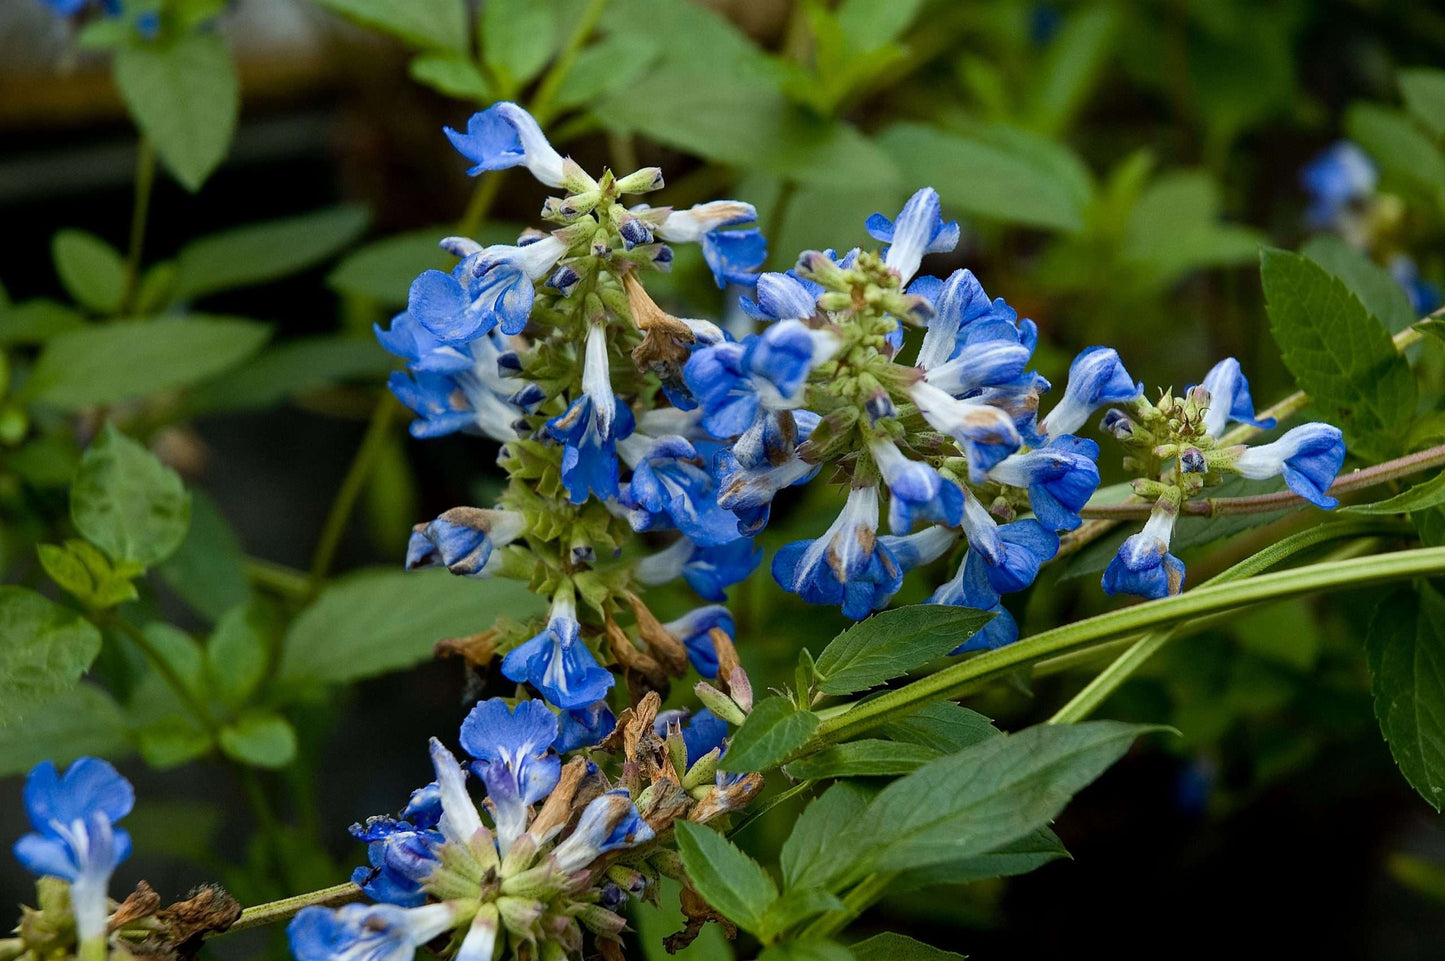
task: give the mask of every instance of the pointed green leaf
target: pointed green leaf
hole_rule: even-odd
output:
[[[748,717],[746,722],[732,737],[728,749],[719,766],[721,770],[742,773],[770,769],[809,739],[820,724],[819,718],[811,712],[798,710],[787,698],[774,696],[758,703]]]
[[[294,729],[286,720],[278,715],[258,712],[246,714],[221,729],[218,740],[223,752],[235,760],[258,767],[275,768],[283,767],[295,757],[297,744]]]
[[[438,49],[464,52],[468,47],[467,12],[464,0],[316,0],[322,5],[365,26],[386,32],[422,49]]]
[[[270,654],[265,637],[259,628],[254,624],[247,607],[243,605],[229,610],[219,621],[206,647],[206,663],[211,687],[229,707],[237,708],[243,705],[264,679],[269,662]]]
[[[49,299],[39,298],[8,306],[0,310],[0,346],[12,344],[38,344],[72,330],[85,326],[85,318],[71,307]]]
[[[108,314],[118,310],[123,295],[125,268],[123,258],[115,249],[99,237],[81,230],[62,230],[55,235],[52,242],[52,255],[57,272],[67,291],[77,303],[97,313]]]
[[[536,76],[551,58],[556,45],[557,11],[551,0],[489,0],[482,8],[479,27],[484,59],[497,75],[514,89],[520,88]]]
[[[1342,508],[1342,512],[1376,515],[1403,513],[1426,510],[1445,504],[1445,472],[1436,476],[1409,489],[1384,500],[1370,504],[1356,505]]]
[[[799,941],[788,941],[768,946],[758,956],[758,961],[851,961],[852,957],[849,949],[833,941],[807,938]]]
[[[929,747],[941,754],[951,754],[1000,733],[987,716],[949,701],[940,701],[929,704],[910,714],[882,725],[878,734],[891,740]]]
[[[84,455],[71,489],[71,517],[77,529],[115,561],[150,566],[174,553],[183,541],[189,522],[190,499],[178,475],[139,443],[123,435],[109,421]]]
[[[251,224],[200,238],[183,247],[177,257],[177,298],[189,300],[219,291],[254,285],[296,273],[330,258],[358,239],[370,222],[370,213],[362,206],[339,206],[279,220]]]
[[[1436,812],[1445,807],[1445,599],[1432,587],[1423,584],[1419,589],[1400,588],[1383,597],[1368,628],[1366,647],[1376,714],[1382,732],[1403,775]]]
[[[16,586],[0,586],[0,725],[11,724],[43,706],[57,695],[73,687],[100,652],[101,633],[88,621],[32,591]]]
[[[190,524],[179,549],[155,569],[161,580],[198,614],[213,622],[233,608],[246,602],[251,595],[240,540],[210,497],[200,490],[191,492],[192,503]]]
[[[849,946],[856,961],[962,961],[966,956],[930,945],[896,932],[883,932]]]
[[[1361,302],[1372,316],[1393,335],[1416,323],[1417,318],[1404,289],[1388,272],[1340,238],[1332,235],[1318,235],[1302,246],[1301,253],[1341,280]]]
[[[485,103],[495,98],[488,82],[476,64],[467,55],[451,52],[436,52],[419,55],[410,61],[408,71],[412,79],[451,97],[476,103]]]
[[[0,777],[22,773],[44,760],[51,760],[58,765],[67,765],[76,758],[86,755],[116,760],[130,751],[123,711],[104,690],[84,682],[45,701],[43,710],[29,711],[18,720],[0,724]]]
[[[928,747],[879,739],[865,739],[831,746],[786,765],[783,770],[790,777],[800,780],[819,780],[827,778],[898,775],[910,773],[925,763],[940,756],[941,752]]]
[[[838,897],[827,891],[817,888],[790,888],[770,904],[764,913],[758,933],[761,938],[765,940],[773,938],[802,922],[828,912],[846,910],[846,906]]]
[[[808,804],[796,821],[781,850],[781,867],[786,885],[790,888],[822,887],[849,866],[856,853],[839,845],[836,841],[862,812],[877,792],[861,785],[847,782],[836,784]]]
[[[772,879],[760,865],[713,829],[686,821],[677,821],[675,825],[679,853],[693,885],[709,904],[738,925],[750,931],[759,931],[765,910],[778,898],[778,890]]]
[[[1048,827],[1039,829],[987,854],[904,872],[897,879],[896,888],[900,891],[916,888],[927,888],[939,885],[960,885],[988,879],[1014,876],[1030,872],[1050,862],[1070,856],[1060,840]]]
[[[1406,106],[1412,115],[1423,124],[1438,138],[1445,137],[1445,71],[1429,68],[1401,69],[1397,77]]]
[[[834,639],[817,659],[817,670],[822,679],[818,688],[825,693],[837,695],[857,692],[901,676],[962,645],[992,618],[992,613],[946,605],[920,604],[888,610],[856,623]]]

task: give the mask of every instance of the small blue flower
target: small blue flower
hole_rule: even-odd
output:
[[[1403,253],[1397,253],[1390,258],[1387,266],[1392,277],[1404,289],[1416,316],[1422,316],[1432,313],[1442,305],[1442,292],[1439,286],[1428,281],[1420,276],[1417,265],[1413,258]]]
[[[1208,435],[1217,439],[1222,434],[1228,422],[1239,422],[1261,429],[1270,429],[1276,425],[1275,418],[1256,419],[1248,381],[1243,374],[1239,362],[1234,358],[1226,358],[1218,363],[1206,374],[1202,385],[1210,394],[1210,404],[1204,416],[1204,424]]]
[[[536,121],[525,109],[512,102],[499,102],[469,118],[465,135],[447,127],[444,132],[455,148],[475,164],[467,173],[474,176],[490,171],[525,165],[536,179],[550,187],[562,187],[565,179],[565,162],[547,140]]]
[[[779,586],[813,604],[840,605],[845,616],[860,620],[894,594],[901,585],[903,570],[890,550],[877,538],[878,502],[877,488],[869,486],[853,489],[838,517],[822,536],[814,540],[795,541],[780,549],[773,559],[772,573]]]
[[[756,301],[744,296],[739,298],[739,304],[747,315],[759,320],[774,321],[791,319],[807,320],[817,312],[817,296],[824,290],[820,285],[799,277],[791,271],[784,273],[764,273],[758,276],[755,293]]]
[[[412,282],[408,296],[408,314],[442,342],[453,345],[464,344],[498,327],[506,334],[519,334],[526,326],[535,299],[535,281],[547,275],[566,250],[566,243],[549,236],[522,246],[500,245],[479,250],[462,259],[450,272],[426,270]]]
[[[939,587],[928,602],[976,609],[995,613],[994,617],[979,631],[950,653],[955,655],[999,648],[1012,643],[1018,639],[1018,624],[1007,609],[1003,608],[997,593],[988,581],[984,565],[970,562],[973,550],[969,549],[965,555],[954,578]]]
[[[719,628],[732,637],[735,633],[734,621],[728,609],[720,605],[708,605],[691,610],[682,617],[664,624],[664,629],[683,643],[691,663],[701,676],[711,679],[717,676],[718,660],[716,648],[708,633],[712,628]]]
[[[1102,582],[1103,590],[1110,595],[1125,593],[1152,599],[1158,599],[1179,594],[1183,586],[1185,571],[1183,563],[1168,550],[1178,509],[1162,499],[1156,506],[1141,532],[1130,537],[1122,544],[1106,569]]]
[[[1042,523],[1054,531],[1075,530],[1082,522],[1079,512],[1099,486],[1100,477],[1096,462],[1099,454],[1098,445],[1093,441],[1066,434],[1053,438],[1046,447],[1007,457],[989,471],[989,479],[1008,486],[1028,489],[1031,508]]]
[[[871,236],[890,245],[885,252],[885,263],[899,274],[903,283],[907,284],[916,273],[925,254],[953,251],[960,240],[960,230],[957,222],[943,222],[941,215],[941,202],[934,188],[921,188],[907,201],[896,220],[891,221],[880,213],[872,214],[864,225]]]
[[[837,341],[825,333],[812,331],[798,320],[784,320],[739,343],[722,343],[696,351],[685,364],[683,380],[704,411],[703,426],[716,438],[736,437],[753,425],[761,409],[783,409],[799,407],[809,373],[832,353]]]
[[[728,284],[749,285],[756,282],[759,270],[767,258],[767,241],[759,229],[719,230],[706,233],[700,241],[705,261],[711,270],[718,288],[725,288]]]
[[[682,735],[686,749],[688,765],[693,764],[714,750],[721,750],[729,731],[729,726],[727,722],[713,714],[710,710],[703,708],[690,715],[687,722],[682,728]]]
[[[917,521],[933,521],[956,526],[959,522],[963,507],[963,491],[957,484],[942,477],[935,469],[924,463],[907,458],[890,438],[878,438],[870,444],[869,449],[889,491],[889,525],[894,532],[908,533]]]
[[[1001,297],[990,301],[982,286],[970,269],[955,270],[944,282],[928,276],[917,278],[909,288],[909,292],[927,298],[934,307],[916,362],[919,367],[932,370],[958,354],[962,347],[958,336],[977,321],[1000,320],[1016,326],[1017,314]]]
[[[1349,141],[1339,141],[1320,153],[1300,170],[1300,183],[1311,198],[1306,217],[1307,223],[1315,229],[1337,227],[1350,206],[1364,201],[1373,196],[1378,182],[1378,173],[1374,164],[1360,147]]]
[[[628,510],[628,519],[634,530],[677,529],[696,545],[717,546],[739,539],[735,515],[717,505],[714,477],[706,470],[695,446],[681,436],[674,435],[653,439],[635,435],[621,445],[623,458],[633,462],[633,476],[618,498]]]
[[[966,563],[980,564],[984,579],[995,596],[984,608],[991,607],[998,595],[1013,593],[1028,587],[1035,579],[1042,564],[1055,556],[1060,545],[1057,535],[1035,520],[1028,519],[999,526],[971,493],[966,496],[962,524],[970,549]],[[974,596],[979,597],[984,586],[977,578],[971,578]]]
[[[927,370],[927,381],[955,397],[965,397],[989,387],[1034,386],[1035,376],[1025,372],[1032,355],[1032,348],[1021,342],[1018,328],[1004,320],[989,320],[972,324],[962,332],[953,357]]]
[[[561,754],[597,745],[616,727],[616,718],[606,701],[600,700],[583,708],[562,711],[559,717],[559,732],[552,745],[554,750]]]
[[[953,438],[967,457],[970,481],[981,484],[991,468],[1021,447],[1024,440],[1013,418],[1008,411],[991,403],[982,396],[961,400],[921,379],[909,388],[910,397],[926,421],[936,430]]]
[[[1042,432],[1052,436],[1076,433],[1098,408],[1114,403],[1124,403],[1136,400],[1143,395],[1143,385],[1132,380],[1114,349],[1096,346],[1085,349],[1072,361],[1064,396],[1041,424]]]
[[[349,831],[355,838],[368,843],[368,866],[357,867],[352,874],[352,881],[375,900],[403,907],[415,907],[425,902],[426,895],[423,887],[440,863],[436,852],[445,839],[441,833],[408,820],[403,811],[403,818],[374,817],[361,824],[353,824]]]
[[[563,872],[568,874],[584,869],[603,853],[644,843],[654,837],[653,829],[641,817],[626,790],[612,790],[594,799],[584,810],[575,829],[552,853],[553,860]]]
[[[937,560],[952,548],[957,539],[957,532],[949,526],[935,525],[905,536],[889,535],[879,536],[880,544],[892,554],[901,570],[907,572]]]
[[[591,652],[579,638],[580,627],[576,619],[574,606],[570,598],[560,596],[554,598],[547,628],[510,652],[503,658],[502,673],[512,681],[530,683],[552,704],[564,710],[582,708],[604,698],[614,682],[613,675],[599,665]]]
[[[394,371],[388,384],[397,398],[419,416],[410,426],[411,435],[421,438],[440,436],[459,431],[479,433],[501,442],[518,438],[516,425],[525,413],[545,398],[539,387],[517,376],[509,365],[517,359],[497,330],[459,348],[418,346],[429,334],[405,312],[394,319],[390,332],[376,331],[386,349],[412,360],[413,376]]]
[[[562,463],[562,479],[572,502],[580,504],[588,499],[589,491],[604,500],[619,496],[616,441],[630,436],[636,426],[633,414],[625,403],[619,404],[612,392],[605,334],[602,325],[592,325],[587,336],[582,383],[584,394],[572,402],[567,411],[547,422],[546,429],[551,436],[565,445]]]
[[[112,871],[131,854],[131,840],[127,831],[115,828],[115,822],[127,815],[135,804],[132,786],[106,761],[82,756],[61,776],[51,761],[42,762],[28,773],[23,793],[24,806],[33,830],[16,841],[13,851],[20,863],[34,875],[58,877],[69,883],[78,936],[82,942],[105,935],[108,910],[107,888]]]
[[[1338,506],[1338,500],[1327,493],[1337,476],[1346,452],[1342,434],[1338,428],[1322,423],[1308,423],[1294,428],[1272,443],[1246,449],[1238,458],[1234,469],[1249,479],[1265,479],[1282,474],[1290,490],[1324,510]]]
[[[527,828],[527,807],[546,797],[558,783],[561,769],[560,758],[550,749],[558,734],[558,719],[544,704],[534,700],[522,701],[511,711],[500,697],[477,702],[462,724],[460,738],[461,746],[476,759],[473,768],[482,780],[493,806],[499,849],[504,856],[514,841]]]
[[[414,527],[408,546],[406,567],[411,570],[434,566],[446,566],[454,575],[486,578],[493,571],[487,565],[494,558],[494,549],[510,543],[524,532],[526,525],[525,515],[517,511],[495,510],[462,507],[448,510],[434,520]]]
[[[313,906],[304,907],[287,926],[287,934],[292,953],[298,961],[411,961],[419,948],[456,924],[456,912],[451,904],[437,903],[416,907],[406,908],[388,904],[351,904],[335,909]]]
[[[635,570],[637,578],[646,585],[653,586],[668,583],[680,576],[705,600],[721,602],[726,600],[726,589],[748,577],[761,561],[762,551],[747,537],[739,537],[720,546],[700,547],[686,538],[681,538],[665,549],[643,559]],[[736,531],[736,515],[733,515],[733,526]]]

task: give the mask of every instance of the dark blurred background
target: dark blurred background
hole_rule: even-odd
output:
[[[1261,242],[1296,248],[1306,237],[1298,169],[1343,134],[1341,116],[1355,100],[1395,102],[1394,69],[1445,62],[1445,10],[1432,3],[1135,0],[1095,4],[1000,2],[926,4],[903,39],[911,53],[842,102],[837,114],[870,135],[904,119],[967,132],[976,124],[1018,123],[1077,158],[1095,183],[1078,230],[996,214],[968,182],[935,183],[966,229],[959,253],[924,266],[936,274],[964,265],[1041,326],[1040,368],[1058,384],[1075,349],[1111,342],[1150,388],[1194,383],[1220,355],[1239,356],[1263,405],[1292,388],[1267,331],[1253,250]],[[855,930],[893,926],[979,958],[1105,953],[1117,958],[1295,955],[1418,960],[1443,956],[1445,912],[1412,867],[1445,861],[1445,830],[1396,771],[1372,717],[1360,636],[1367,596],[1284,603],[1174,644],[1099,714],[1174,724],[1182,736],[1152,738],[1077,798],[1056,827],[1073,856],[1022,878],[908,895],[869,912]],[[233,149],[200,194],[159,178],[146,252],[165,257],[202,233],[346,202],[371,210],[368,242],[457,220],[472,188],[439,128],[462,125],[473,107],[409,80],[405,48],[302,0],[237,0],[218,22],[239,63],[243,103]],[[13,299],[63,295],[50,264],[50,236],[79,225],[121,246],[129,226],[135,138],[101,55],[75,50],[70,27],[34,0],[0,2],[0,276]],[[297,708],[304,774],[265,776],[294,840],[287,879],[317,885],[339,882],[364,853],[343,831],[350,822],[396,807],[427,775],[425,738],[453,731],[478,687],[455,662],[433,662]],[[174,429],[172,460],[235,527],[247,555],[303,570],[371,411],[379,379],[347,383],[270,409],[203,416]],[[784,269],[802,245],[862,242],[861,221],[876,209],[891,214],[917,180],[950,169],[948,151],[898,184],[870,183],[847,171],[791,186],[769,169],[702,157],[675,138],[608,129],[605,114],[573,121],[564,147],[591,169],[628,160],[664,167],[670,186],[659,203],[728,195],[757,203],[772,241],[771,269]],[[157,773],[133,758],[120,766],[136,782],[135,857],[119,870],[117,890],[143,876],[168,895],[216,877],[243,893],[270,893],[243,786],[217,761]],[[409,525],[457,504],[481,502],[499,486],[490,442],[465,436],[418,443],[397,430],[387,463],[346,532],[334,569],[398,564]],[[387,306],[335,289],[332,260],[275,283],[209,298],[206,310],[275,322],[278,341],[337,331],[364,339]],[[780,594],[762,574],[736,593],[740,648],[755,681],[785,683],[799,644],[818,649],[844,622]],[[1166,196],[1151,232],[1110,207],[1111,190],[1129,192],[1124,169],[1143,150],[1156,172],[1194,176],[1214,203],[1198,217],[1232,234],[1168,267],[1144,255],[1180,239]],[[807,63],[806,24],[787,0],[737,0],[710,5],[762,50]],[[1003,685],[968,702],[1007,729],[1046,718],[1087,676],[1072,672]],[[1019,608],[1026,629],[1103,607],[1093,577],[1044,579]],[[668,304],[690,316],[720,316],[725,300],[689,261],[667,285]],[[824,491],[777,514],[766,547],[818,529],[835,506]],[[1104,10],[1109,38],[1081,64],[1049,58],[1064,30]],[[1088,75],[1056,120],[1039,122],[1028,93],[1072,68]],[[543,195],[528,178],[508,179],[490,221],[530,223]],[[748,828],[740,840],[755,851],[776,850],[791,820],[780,811]],[[0,838],[22,833],[18,777],[0,780]],[[9,859],[0,860],[0,904],[28,900],[29,880]],[[263,934],[219,943],[216,954],[237,958],[276,948]],[[642,78],[627,90],[639,110],[669,93]],[[1438,232],[1413,252],[1426,271],[1439,270]],[[658,606],[683,610],[681,591]],[[775,218],[777,197],[797,193]]]

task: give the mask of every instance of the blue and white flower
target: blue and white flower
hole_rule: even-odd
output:
[[[1103,575],[1102,585],[1105,592],[1111,595],[1123,593],[1155,599],[1180,594],[1186,573],[1183,563],[1170,552],[1170,542],[1178,512],[1177,506],[1161,498],[1141,532],[1130,537],[1122,544]]]
[[[760,410],[795,409],[803,404],[804,390],[811,370],[828,359],[837,348],[837,339],[830,332],[811,329],[798,320],[783,320],[739,343],[721,343],[695,352],[684,367],[684,380],[704,412],[703,425],[713,436],[722,438],[739,436],[753,424]]]
[[[757,221],[756,210],[753,205],[737,201],[726,200],[698,204],[686,210],[672,210],[656,230],[657,236],[669,242],[699,243],[719,289],[731,284],[750,285],[756,281],[758,270],[767,258],[766,240],[758,229],[733,230],[728,228]]]
[[[990,469],[1022,446],[1023,438],[1009,411],[986,401],[982,396],[960,400],[925,380],[920,380],[909,387],[909,395],[922,416],[934,429],[953,438],[966,455],[970,482],[982,483]]]
[[[1062,399],[1040,424],[1041,431],[1051,436],[1076,433],[1098,408],[1116,403],[1129,403],[1143,396],[1143,384],[1132,381],[1115,349],[1095,346],[1085,349],[1071,363],[1067,385]]]
[[[1209,436],[1218,439],[1229,422],[1243,423],[1259,429],[1271,429],[1276,423],[1274,418],[1257,419],[1248,381],[1243,374],[1239,362],[1233,357],[1219,361],[1206,375],[1202,385],[1210,394],[1210,404],[1204,415],[1204,425]]]
[[[716,677],[718,669],[718,657],[716,647],[709,633],[712,629],[722,629],[730,638],[736,634],[732,616],[726,607],[715,604],[693,609],[678,619],[663,624],[663,628],[684,645],[691,663],[701,676],[710,679]]]
[[[603,853],[644,843],[654,838],[654,832],[638,812],[626,790],[613,790],[593,799],[584,810],[575,829],[552,853],[552,859],[563,872],[568,874],[584,869]]]
[[[441,833],[434,829],[435,819],[428,825],[408,818],[405,810],[401,818],[373,817],[363,823],[351,825],[350,832],[354,838],[367,843],[368,866],[356,867],[350,879],[374,900],[403,907],[415,907],[425,902],[426,894],[423,888],[440,863],[437,852],[444,839]]]
[[[489,171],[525,166],[537,180],[550,187],[562,187],[567,179],[564,159],[551,145],[530,113],[515,103],[503,101],[497,103],[469,117],[466,133],[461,133],[448,127],[444,132],[455,148],[476,165],[467,172],[473,176]]]
[[[960,230],[957,223],[942,221],[940,197],[933,188],[922,188],[909,198],[896,220],[890,220],[879,212],[868,217],[865,225],[871,237],[889,244],[884,256],[885,263],[899,274],[902,283],[906,285],[916,273],[925,254],[953,251],[960,240]]]
[[[979,631],[950,653],[954,655],[999,648],[1015,642],[1018,637],[1018,624],[1009,611],[1002,607],[999,595],[987,578],[985,566],[971,561],[973,552],[971,547],[965,554],[954,577],[936,590],[930,599],[930,603],[967,607],[993,613],[994,617]]]
[[[1307,224],[1317,229],[1341,227],[1351,208],[1373,197],[1378,183],[1378,171],[1370,158],[1359,146],[1349,141],[1339,141],[1320,153],[1300,170],[1300,183],[1311,198],[1306,215]]]
[[[287,927],[288,941],[297,961],[412,961],[418,948],[457,925],[457,908],[452,903],[436,903],[417,907],[400,907],[389,904],[351,904],[335,909],[309,906],[299,911]]]
[[[1025,519],[1000,526],[971,492],[965,499],[962,528],[970,546],[965,562],[980,565],[985,580],[995,595],[982,609],[990,608],[1000,595],[1020,591],[1032,584],[1042,565],[1057,554],[1059,543],[1057,535],[1035,520]],[[975,579],[972,583],[976,595],[982,588]]]
[[[675,435],[653,438],[636,434],[618,444],[621,457],[633,467],[632,478],[621,491],[620,502],[628,509],[627,518],[635,531],[677,529],[698,546],[718,546],[739,539],[735,515],[719,506],[716,499],[715,480],[693,444],[683,437]]]
[[[1387,268],[1390,274],[1405,292],[1415,316],[1424,316],[1432,313],[1442,306],[1442,291],[1438,285],[1430,282],[1421,276],[1416,261],[1406,253],[1396,253],[1389,258]]]
[[[997,320],[1017,326],[1017,314],[1001,297],[990,301],[982,286],[970,269],[955,270],[944,282],[928,276],[917,278],[909,288],[909,292],[928,298],[934,308],[916,360],[916,365],[926,370],[933,370],[957,355],[962,348],[959,336],[976,322]],[[1032,353],[1033,343],[1027,342],[1028,349]]]
[[[954,525],[959,523],[963,507],[963,491],[956,483],[941,476],[938,471],[926,464],[909,458],[901,452],[895,442],[888,438],[876,438],[869,444],[869,450],[889,491],[889,528],[896,533],[908,533],[917,521],[931,521]]]
[[[408,296],[408,313],[441,341],[453,345],[466,343],[498,327],[506,334],[519,334],[525,327],[535,299],[535,282],[546,276],[566,252],[567,243],[550,235],[521,246],[500,245],[482,249],[466,238],[449,238],[441,245],[452,252],[471,251],[449,272],[427,269],[412,282]]]
[[[1012,487],[1027,489],[1031,506],[1039,521],[1054,531],[1075,530],[1082,522],[1079,512],[1099,486],[1100,478],[1097,463],[1099,448],[1095,442],[1065,434],[1053,438],[1046,447],[1010,455],[991,468],[987,475],[990,480]]]
[[[529,700],[519,703],[513,711],[499,697],[477,703],[463,722],[460,734],[460,744],[476,761],[472,767],[482,781],[492,805],[498,847],[504,858],[513,843],[526,829],[529,820],[528,807],[546,797],[559,782],[561,760],[551,748],[559,733],[557,717],[539,701]]]
[[[390,331],[377,330],[378,339],[388,351],[408,359],[412,375],[394,371],[388,384],[397,398],[419,416],[410,426],[411,435],[421,438],[441,436],[459,431],[478,433],[502,442],[518,438],[517,425],[525,413],[545,398],[540,388],[515,374],[517,356],[499,330],[458,347],[441,344],[405,312],[394,317]]]
[[[554,706],[568,710],[586,707],[603,698],[614,683],[613,675],[599,665],[591,652],[579,637],[580,626],[576,618],[574,603],[569,595],[559,594],[553,600],[546,629],[507,654],[502,661],[502,673],[512,681],[530,683]]]
[[[618,459],[616,453],[616,442],[631,435],[636,422],[628,405],[618,402],[611,388],[610,372],[604,328],[593,324],[587,335],[582,383],[583,395],[572,402],[567,411],[547,422],[546,430],[556,440],[565,444],[562,463],[562,479],[573,503],[584,503],[591,493],[604,500],[618,496]]]
[[[416,525],[409,540],[406,562],[407,570],[444,565],[456,576],[485,577],[495,572],[500,560],[495,548],[506,546],[520,536],[526,528],[525,515],[516,511],[459,507],[446,511],[431,522]]]
[[[1294,428],[1272,443],[1245,449],[1233,466],[1237,472],[1250,479],[1265,479],[1282,475],[1290,490],[1324,510],[1338,506],[1338,499],[1329,495],[1328,491],[1338,474],[1346,452],[1341,430],[1331,425],[1320,423],[1308,423]]]
[[[652,586],[668,583],[681,576],[702,599],[717,602],[726,601],[726,589],[748,577],[761,561],[762,551],[750,538],[740,536],[726,544],[709,547],[698,546],[686,538],[680,538],[670,546],[639,561],[634,574],[641,583]],[[734,514],[734,530],[738,525]]]
[[[559,729],[552,746],[560,754],[595,746],[614,730],[616,723],[616,718],[606,701],[600,700],[585,707],[562,711],[558,717]]]
[[[904,573],[896,557],[877,537],[878,495],[876,487],[866,486],[852,489],[844,507],[829,529],[818,539],[792,542],[779,550],[773,559],[772,574],[779,585],[810,603],[840,605],[845,616],[860,620],[898,590]]]
[[[770,321],[789,320],[808,320],[818,311],[817,298],[823,289],[818,283],[797,276],[793,271],[782,273],[770,272],[759,274],[754,294],[756,300],[743,296],[739,298],[739,304],[747,315],[758,320]]]

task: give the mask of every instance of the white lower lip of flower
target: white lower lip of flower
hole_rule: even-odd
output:
[[[1246,478],[1258,480],[1271,478],[1282,474],[1286,460],[1297,453],[1299,446],[1291,436],[1292,431],[1281,438],[1271,443],[1249,448],[1242,453],[1235,463],[1235,470]]]
[[[826,559],[836,574],[847,570],[865,546],[859,532],[865,529],[870,533],[876,532],[878,516],[878,496],[876,488],[870,486],[851,489],[845,506],[833,523],[823,535],[812,542],[800,559],[796,571],[795,584],[804,580],[809,572]],[[871,549],[873,538],[869,536],[866,546]]]
[[[454,926],[457,920],[455,908],[449,903],[435,903],[408,909],[406,913],[406,926],[408,938],[414,945],[419,946],[426,943]]]
[[[441,797],[442,813],[438,826],[446,841],[466,846],[483,826],[474,802],[466,788],[464,775],[456,759],[436,738],[430,741],[431,754]]]
[[[756,210],[751,204],[735,201],[716,201],[697,205],[686,210],[671,212],[656,232],[657,236],[672,242],[698,242],[708,232],[721,226],[745,223],[756,220]]]
[[[583,390],[593,402],[598,429],[604,436],[610,436],[612,423],[616,412],[616,403],[610,382],[610,369],[604,327],[598,323],[590,327],[587,335],[582,383]]]

